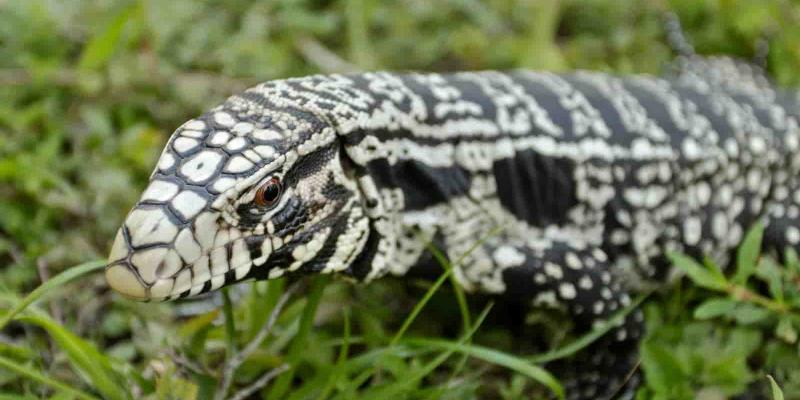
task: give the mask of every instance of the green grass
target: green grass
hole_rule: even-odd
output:
[[[393,334],[379,325],[377,329],[360,326],[365,336],[353,337],[350,316],[353,306],[325,289],[350,290],[354,287],[331,283],[327,276],[295,283],[287,291],[281,281],[253,283],[249,299],[234,306],[227,295],[221,313],[215,309],[186,320],[175,320],[155,346],[164,346],[147,360],[128,359],[101,350],[96,342],[80,337],[39,307],[47,297],[65,296],[61,288],[90,277],[102,263],[92,262],[70,269],[54,277],[22,299],[8,293],[1,300],[9,306],[1,321],[27,328],[39,327],[47,340],[38,345],[30,337],[3,346],[0,365],[9,375],[24,378],[4,384],[21,390],[7,392],[34,396],[52,392],[66,398],[92,399],[171,398],[241,399],[260,390],[265,398],[318,399],[437,398],[542,396],[548,391],[562,397],[562,386],[541,364],[573,355],[602,335],[645,299],[644,295],[595,330],[538,356],[521,357],[494,344],[473,344],[471,340],[487,341],[479,332],[494,303],[488,303],[473,321],[469,308],[461,318],[465,329],[452,339],[430,335],[406,336],[450,277],[451,265],[444,259],[442,276],[430,285]],[[642,346],[642,367],[647,381],[638,394],[642,398],[714,398],[742,393],[753,383],[764,383],[750,391],[767,391],[765,370],[775,375],[785,384],[789,398],[796,395],[798,360],[797,331],[800,325],[800,266],[794,253],[787,254],[788,264],[778,268],[768,256],[758,257],[762,230],[758,225],[747,235],[738,255],[737,269],[730,279],[711,262],[702,264],[680,254],[672,254],[673,262],[696,285],[664,294],[670,299],[647,303],[648,336]],[[37,350],[51,351],[64,365],[47,370]],[[768,388],[776,399],[785,395],[771,375]],[[266,319],[241,318],[257,308]],[[766,283],[769,296],[759,294],[751,288]],[[303,283],[308,283],[303,296],[292,296]],[[455,289],[449,294],[451,306],[458,303]],[[682,303],[678,315],[670,315],[676,302]],[[132,332],[132,341],[148,332]],[[466,356],[458,361],[452,359],[455,352]],[[340,305],[324,311],[324,304]],[[682,290],[697,291],[688,297]],[[687,317],[685,310],[693,310],[693,317]]]
[[[602,329],[579,338],[566,334],[564,317],[540,311],[527,316],[528,324],[516,333],[502,322],[503,308],[469,297],[453,286],[448,261],[440,256],[444,271],[438,282],[381,281],[360,287],[335,280],[311,280],[287,301],[266,335],[260,335],[289,285],[284,280],[255,283],[243,297],[232,289],[223,307],[191,317],[176,317],[174,304],[139,304],[110,293],[97,268],[126,212],[139,195],[171,130],[230,95],[262,80],[324,72],[387,69],[445,70],[525,67],[553,70],[580,68],[627,73],[657,73],[672,57],[663,38],[660,14],[667,7],[677,12],[700,53],[752,57],[759,37],[770,37],[769,73],[782,87],[800,84],[800,3],[790,0],[466,0],[387,2],[372,0],[271,0],[267,1],[121,0],[91,1],[9,0],[0,2],[0,399],[81,398],[211,399],[255,388],[261,398],[320,399],[372,398],[390,394],[409,399],[527,398],[559,392],[560,384],[543,368],[543,361],[568,356],[603,333]],[[786,266],[759,255],[760,236],[754,230],[740,250],[734,270],[723,273],[714,265],[673,255],[689,277],[643,300],[649,333],[642,347],[642,366],[646,380],[639,397],[661,399],[719,399],[752,389],[770,395],[776,381],[786,399],[800,399],[799,323],[797,314],[800,265],[795,254],[788,254]],[[234,370],[227,393],[216,394],[226,368]],[[546,346],[536,348],[528,338],[541,338]]]

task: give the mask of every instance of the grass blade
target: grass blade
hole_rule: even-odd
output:
[[[556,378],[544,369],[527,360],[496,350],[485,347],[463,343],[453,343],[449,341],[438,339],[408,339],[403,342],[413,345],[435,347],[463,353],[490,363],[504,367],[524,375],[541,383],[547,387],[560,398],[564,397],[563,388]]]
[[[98,69],[105,65],[115,51],[122,36],[123,29],[128,21],[135,17],[141,8],[140,2],[132,2],[127,6],[113,18],[111,22],[101,31],[96,34],[88,43],[81,54],[78,64],[79,68],[89,70]]]
[[[80,338],[57,323],[44,315],[26,315],[19,320],[36,325],[47,331],[60,348],[64,351],[73,367],[84,376],[105,399],[120,400],[130,399],[130,395],[124,389],[123,379],[116,375],[109,359],[90,343]]]
[[[349,352],[349,348],[351,341],[351,331],[349,313],[349,308],[345,308],[343,311],[343,319],[344,327],[343,338],[336,364],[332,367],[332,371],[327,382],[318,398],[320,400],[324,400],[329,396],[337,381],[345,371],[344,365],[347,360]]]
[[[452,270],[446,270],[434,283],[427,291],[423,297],[415,306],[412,311],[404,321],[400,328],[390,342],[390,346],[397,344],[407,330],[428,302],[449,276],[452,272]]]
[[[593,329],[576,340],[560,348],[540,355],[536,355],[528,358],[529,361],[537,364],[550,362],[556,360],[568,357],[585,348],[607,333],[626,317],[634,310],[649,296],[651,292],[642,294],[638,297],[628,306],[614,314],[609,320]]]
[[[87,393],[51,378],[39,372],[2,356],[0,356],[0,366],[8,370],[55,389],[72,395],[76,398],[84,400],[99,400],[99,399]]]
[[[234,319],[234,313],[229,291],[229,287],[225,287],[221,291],[223,302],[223,309],[227,357],[232,357],[236,352],[236,329]]]
[[[390,399],[399,398],[402,393],[408,389],[410,385],[417,383],[432,372],[449,358],[453,353],[457,351],[457,348],[447,348],[446,351],[424,366],[416,373],[403,380],[382,388],[371,394],[371,398]],[[489,303],[481,313],[470,331],[465,333],[462,337],[456,344],[463,345],[474,335],[493,306],[493,303]],[[444,341],[444,343],[453,344],[452,342]]]
[[[303,352],[306,350],[305,346],[311,330],[313,326],[314,317],[326,285],[328,281],[327,276],[319,276],[314,278],[311,287],[307,296],[307,302],[300,319],[300,324],[297,334],[293,339],[288,351],[287,358],[287,362],[290,366],[290,369],[281,375],[275,382],[267,398],[272,399],[283,399],[290,387],[293,378],[297,362],[302,359]]]
[[[54,292],[54,289],[67,283],[75,279],[104,267],[106,263],[104,259],[89,262],[67,269],[56,276],[46,281],[31,292],[19,303],[0,319],[0,331],[16,316],[27,308],[29,305]]]

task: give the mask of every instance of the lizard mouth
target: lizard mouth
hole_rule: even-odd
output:
[[[149,301],[163,301],[192,296],[218,289],[224,285],[240,281],[246,277],[253,267],[263,266],[267,261],[265,256],[255,260],[246,260],[232,261],[226,269],[218,268],[214,272],[210,267],[209,256],[203,256],[194,263],[188,264],[176,274],[168,277],[160,277],[149,283],[143,280],[137,268],[128,261],[122,260],[109,264],[105,271],[106,280],[111,288],[123,295],[134,300]],[[282,269],[275,269],[274,277],[278,276]],[[226,250],[227,246],[220,248]]]
[[[181,243],[177,242],[140,248],[131,247],[127,228],[123,227],[117,235],[109,257],[109,263],[105,271],[106,280],[111,288],[128,298],[143,301],[161,301],[193,296],[220,288],[226,284],[237,282],[246,278],[253,267],[263,266],[271,255],[283,245],[282,241],[265,237],[258,247],[258,251],[254,255],[246,237],[238,237],[223,243],[215,243],[213,248],[206,250],[196,249],[194,260],[187,263],[179,256],[187,253],[186,249],[180,248]],[[269,271],[270,277],[279,277],[284,270],[278,268]]]

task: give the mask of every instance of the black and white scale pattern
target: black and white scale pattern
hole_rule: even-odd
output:
[[[587,330],[630,302],[630,294],[647,285],[662,284],[670,275],[664,252],[677,249],[694,255],[709,254],[724,264],[747,228],[759,219],[767,223],[768,244],[775,249],[800,245],[800,127],[800,95],[775,89],[751,70],[727,59],[708,59],[672,78],[641,76],[622,77],[588,72],[559,75],[524,71],[439,74],[372,73],[307,77],[269,82],[254,87],[180,127],[168,142],[147,189],[122,226],[113,246],[106,274],[110,286],[131,298],[160,300],[197,295],[246,278],[265,279],[291,274],[336,273],[367,281],[389,274],[401,276],[428,267],[420,234],[456,260],[481,238],[489,238],[456,266],[455,275],[466,290],[502,295],[537,306],[560,308],[572,315],[578,330]],[[642,319],[637,313],[566,367],[569,398],[596,398],[616,392],[634,367]],[[283,192],[275,204],[265,208],[254,201],[259,188],[277,178]]]

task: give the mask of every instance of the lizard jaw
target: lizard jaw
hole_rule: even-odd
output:
[[[139,280],[135,273],[125,264],[115,264],[107,267],[105,271],[106,280],[111,288],[126,297],[136,300],[146,300],[150,298],[147,295],[147,289]]]

